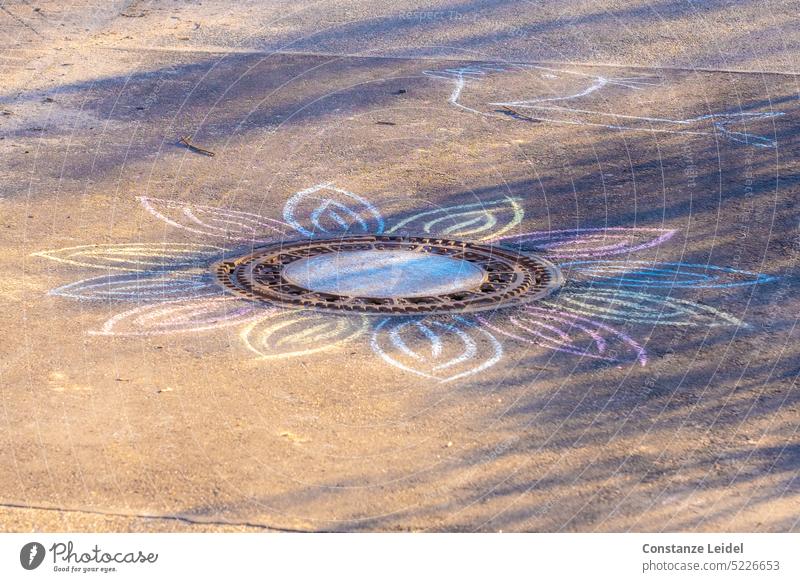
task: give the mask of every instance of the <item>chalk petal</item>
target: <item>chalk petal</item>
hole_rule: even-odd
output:
[[[121,336],[148,336],[178,333],[194,333],[208,331],[228,326],[244,323],[263,316],[266,309],[274,309],[255,303],[247,302],[232,298],[216,298],[197,300],[150,304],[120,313],[105,322],[100,330],[90,331],[90,335]]]
[[[141,196],[139,200],[147,211],[172,226],[202,235],[229,240],[257,243],[266,243],[283,239],[290,230],[285,223],[252,213],[221,208]]]
[[[109,244],[87,245],[37,252],[32,255],[71,265],[118,271],[150,271],[175,270],[207,265],[211,261],[222,253],[223,249],[208,245],[171,243],[127,243],[125,244]]]
[[[369,320],[363,315],[340,316],[306,311],[289,311],[287,312],[274,312],[247,325],[242,331],[240,335],[247,348],[263,359],[281,358],[303,356],[329,350],[353,340],[367,330]]]
[[[518,341],[556,351],[564,352],[588,358],[612,362],[637,362],[643,366],[648,362],[645,349],[630,337],[608,325],[569,313],[553,309],[529,306],[504,319],[497,318],[493,320],[483,316],[476,318],[492,330]]]
[[[340,235],[381,234],[384,230],[384,220],[379,210],[364,198],[346,190],[336,187],[331,183],[323,183],[297,193],[288,200],[284,208],[284,221],[307,238],[321,238]]]
[[[579,315],[611,321],[640,323],[654,325],[691,326],[739,326],[746,327],[745,323],[733,316],[709,306],[687,300],[645,293],[613,289],[590,289],[570,288],[562,291],[555,299],[542,301],[544,305]]]
[[[549,257],[558,258],[595,258],[612,255],[627,254],[659,245],[672,237],[676,231],[671,229],[627,227],[575,229],[533,232],[517,235],[497,238],[496,241],[519,250],[546,251]]]
[[[562,263],[561,267],[571,280],[591,281],[593,286],[649,288],[721,288],[754,285],[771,282],[777,279],[773,276],[713,265],[669,262],[625,261],[599,260],[601,261],[577,261]]]
[[[460,316],[454,316],[447,321],[435,320],[385,319],[376,326],[371,342],[373,350],[387,363],[407,372],[444,383],[462,379],[479,373],[499,362],[503,354],[502,346],[493,335],[474,321]]]
[[[496,200],[444,207],[417,213],[402,220],[386,231],[391,234],[427,234],[444,238],[461,238],[477,240],[489,240],[497,238],[517,226],[523,219],[524,211],[518,198],[504,198]]]
[[[82,280],[59,287],[50,291],[50,295],[66,297],[82,300],[127,301],[144,302],[171,301],[218,295],[224,292],[208,275],[196,275],[187,273],[173,274],[162,273],[136,273],[117,275],[106,275]]]

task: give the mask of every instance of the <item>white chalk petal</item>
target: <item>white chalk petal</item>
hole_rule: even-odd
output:
[[[50,291],[50,295],[66,297],[82,300],[127,301],[141,302],[172,301],[219,295],[223,294],[222,288],[213,281],[210,276],[185,273],[172,274],[163,272],[159,273],[131,273],[119,275],[105,275],[82,280],[59,287]]]
[[[148,336],[181,333],[193,333],[209,331],[229,326],[241,324],[263,316],[266,310],[273,308],[256,303],[242,301],[234,298],[216,298],[174,302],[149,304],[119,313],[107,321],[100,330],[90,331],[90,335],[123,336]]]
[[[613,255],[626,254],[657,246],[670,239],[677,232],[673,229],[628,227],[574,229],[530,232],[518,235],[496,238],[495,241],[520,250],[546,251],[551,258],[595,258]]]
[[[502,346],[492,334],[474,321],[460,316],[455,316],[447,320],[433,319],[429,320],[385,319],[378,324],[373,333],[371,344],[373,349],[386,363],[410,373],[445,383],[469,377],[480,373],[499,362],[503,354]]]
[[[282,240],[290,230],[285,223],[249,212],[202,205],[184,203],[184,202],[142,196],[138,198],[145,209],[153,215],[174,227],[210,237],[253,243],[266,243]]]
[[[363,197],[335,186],[331,183],[324,183],[298,192],[288,200],[284,208],[284,221],[307,238],[322,238],[341,235],[380,234],[384,232],[384,220],[379,210]]]
[[[368,326],[368,319],[361,315],[340,316],[306,311],[275,311],[245,326],[240,335],[247,348],[263,359],[294,357],[307,355],[333,349],[350,341],[364,333]]]
[[[490,240],[501,236],[517,226],[524,218],[524,211],[519,199],[507,197],[490,201],[443,207],[420,212],[403,219],[391,227],[387,232],[391,234],[427,234],[444,238],[460,238],[476,240]]]
[[[105,244],[76,246],[32,253],[36,256],[71,265],[118,271],[147,271],[178,270],[207,265],[222,253],[223,249],[208,245],[173,243],[126,243],[122,244]]]
[[[733,316],[710,306],[678,298],[624,290],[592,288],[585,289],[575,288],[566,288],[556,298],[543,301],[543,305],[588,317],[611,321],[656,325],[717,327],[722,326],[747,326],[744,322]]]

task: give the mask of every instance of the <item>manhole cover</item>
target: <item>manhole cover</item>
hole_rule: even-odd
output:
[[[217,277],[231,292],[256,300],[298,307],[349,312],[406,315],[419,313],[473,312],[500,308],[533,301],[549,295],[562,285],[561,273],[556,266],[542,258],[492,246],[435,238],[376,236],[355,236],[324,240],[286,242],[262,248],[238,258],[221,262],[214,267]]]

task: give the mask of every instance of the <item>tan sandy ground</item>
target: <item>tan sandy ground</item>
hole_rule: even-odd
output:
[[[2,3],[0,16],[0,298],[0,531],[239,531],[260,530],[796,531],[800,514],[798,419],[798,159],[797,15],[790,2],[681,4],[597,3],[460,3],[432,9],[401,5],[381,13],[363,3],[239,3],[104,2],[97,5],[31,1]],[[241,340],[241,325],[194,333],[114,337],[86,333],[141,303],[74,299],[47,294],[53,288],[115,272],[49,260],[31,253],[92,244],[229,244],[224,240],[172,227],[145,211],[135,196],[179,200],[282,219],[284,204],[296,192],[327,181],[369,199],[391,224],[422,210],[518,197],[526,215],[513,232],[613,226],[676,229],[671,241],[628,258],[718,265],[774,275],[775,281],[754,286],[672,290],[670,295],[725,312],[747,326],[613,324],[646,345],[649,363],[608,365],[499,337],[505,359],[480,373],[444,385],[388,365],[370,347],[370,330],[352,341],[300,357],[257,359]],[[489,102],[576,90],[575,75],[657,78],[657,86],[609,88],[568,123],[532,122],[492,111]],[[658,122],[641,122],[636,131],[601,128],[611,110],[635,117],[689,119],[725,110],[781,113],[749,123],[746,131],[778,141],[778,148],[747,145],[702,121],[685,133],[659,132]],[[496,71],[465,89],[463,103],[490,116],[449,105],[453,81],[424,74],[473,61],[578,61],[587,65],[550,65],[560,73]],[[302,319],[273,345],[308,340],[319,318]],[[185,133],[217,154],[212,158],[192,153],[175,143]],[[491,345],[478,341],[479,359]]]

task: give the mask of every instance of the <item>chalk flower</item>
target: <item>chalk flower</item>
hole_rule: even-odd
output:
[[[289,198],[280,219],[249,212],[141,196],[142,206],[154,217],[199,239],[194,243],[157,242],[85,245],[33,253],[66,265],[97,270],[97,275],[52,289],[49,295],[103,304],[115,309],[105,322],[86,332],[95,336],[130,337],[209,333],[224,327],[235,327],[246,351],[265,362],[330,350],[347,342],[362,342],[383,362],[411,374],[444,383],[464,379],[497,365],[509,349],[549,350],[592,361],[643,366],[647,363],[646,345],[626,329],[632,326],[667,326],[738,327],[746,324],[729,313],[679,296],[682,290],[766,284],[774,277],[720,266],[652,261],[640,257],[641,252],[669,242],[676,231],[665,227],[614,227],[518,232],[525,214],[523,200],[509,197],[422,210],[390,220],[366,197],[327,182],[298,192]],[[230,294],[215,278],[210,267],[234,249],[245,249],[297,238],[328,238],[345,234],[425,235],[487,243],[542,255],[561,266],[566,282],[558,294],[530,304],[487,313],[389,317],[358,314],[345,315],[277,306]]]

